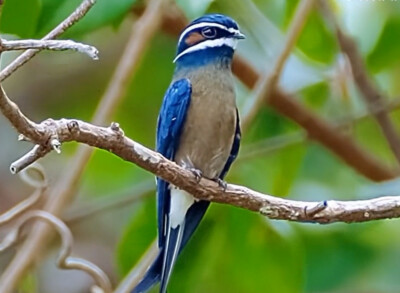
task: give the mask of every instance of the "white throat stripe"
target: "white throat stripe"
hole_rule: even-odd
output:
[[[224,30],[228,31],[232,33],[239,32],[239,30],[237,29],[232,28],[228,28],[225,26],[217,23],[209,22],[202,22],[190,26],[185,29],[181,34],[179,40],[178,44],[179,43],[181,42],[183,37],[190,31],[196,29],[206,27],[213,27],[220,28]]]
[[[172,63],[174,63],[181,57],[186,54],[196,51],[201,50],[208,48],[227,46],[232,47],[230,48],[235,49],[238,41],[236,39],[232,38],[218,38],[220,39],[206,40],[188,48],[176,56]]]

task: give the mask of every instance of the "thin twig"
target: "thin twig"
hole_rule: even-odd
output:
[[[73,257],[70,256],[73,243],[73,237],[71,232],[64,222],[53,215],[45,211],[35,210],[24,214],[18,222],[0,243],[0,252],[8,248],[12,245],[16,243],[18,239],[23,226],[31,220],[37,218],[45,221],[53,226],[61,236],[62,243],[57,261],[57,265],[62,269],[71,269],[84,271],[92,276],[96,283],[102,290],[105,293],[111,293],[112,291],[111,283],[105,273],[96,265],[84,259]],[[95,292],[96,288],[91,292]]]
[[[267,153],[276,151],[296,144],[300,144],[306,142],[308,138],[307,134],[302,131],[299,131],[294,133],[272,137],[250,144],[244,146],[241,151],[240,155],[237,159],[236,162],[246,161],[247,160],[254,157],[267,154]],[[371,111],[363,113],[345,120],[336,122],[335,124],[337,131],[341,131],[348,128],[348,126],[354,124],[354,123],[370,117],[373,113],[381,111],[391,112],[400,108],[400,98],[397,98],[392,101],[388,103],[383,107],[379,108],[375,108],[371,113]]]
[[[139,184],[128,190],[130,191],[124,191],[123,195],[117,194],[113,194],[110,198],[102,199],[86,204],[83,203],[67,212],[62,218],[66,222],[70,225],[71,224],[99,214],[103,214],[104,212],[123,207],[141,200],[146,196],[153,194],[150,192],[154,190],[154,182],[152,179],[151,181]]]
[[[259,79],[255,87],[253,100],[249,109],[245,109],[242,120],[242,130],[246,131],[253,121],[260,108],[267,102],[266,97],[270,96],[267,92],[276,87],[285,63],[297,41],[308,18],[308,16],[314,5],[314,0],[302,0],[298,5],[297,9],[289,28],[288,31],[284,47],[280,54],[277,58],[272,70],[271,73],[267,73]]]
[[[118,286],[114,291],[114,293],[129,293],[139,282],[143,277],[146,271],[156,257],[158,250],[157,243],[156,239],[155,239],[139,260],[137,264],[135,264],[125,278],[120,282]]]
[[[1,44],[0,48],[2,52],[6,51],[21,50],[33,49],[42,50],[53,50],[57,51],[72,50],[83,53],[95,60],[99,59],[98,58],[98,51],[95,47],[77,42],[70,40],[36,40],[32,39],[16,40],[1,40]]]
[[[140,61],[147,47],[149,42],[159,28],[164,0],[151,0],[143,16],[134,23],[128,42],[106,91],[102,98],[100,103],[92,120],[95,124],[101,124],[110,119],[120,101],[124,95],[127,84],[129,80],[137,70]],[[33,261],[35,256],[42,247],[49,237],[48,236],[51,231],[44,225],[35,225],[26,240],[16,254],[14,258],[0,277],[0,292],[5,293],[11,292],[20,278]],[[66,205],[71,199],[75,193],[75,188],[92,153],[92,150],[82,145],[78,149],[76,154],[71,161],[70,165],[52,190],[49,196],[49,200],[45,206],[45,210],[59,217]],[[74,128],[70,124],[72,132]]]
[[[47,182],[46,175],[43,168],[38,164],[31,165],[20,173],[20,178],[28,185],[35,188],[34,192],[26,199],[20,202],[4,213],[0,215],[0,225],[7,223],[35,205],[42,197],[47,186]],[[34,172],[38,174],[40,178],[37,179],[31,175],[31,172]]]
[[[355,42],[351,37],[344,33],[336,19],[329,5],[329,1],[319,1],[321,9],[327,19],[334,28],[341,50],[348,56],[355,82],[370,110],[373,111],[376,107],[381,108],[387,99],[382,95],[377,87],[369,77],[363,60]],[[391,150],[400,165],[400,136],[397,132],[390,118],[388,113],[384,111],[375,112],[375,117],[388,143]]]
[[[32,150],[27,153],[16,161],[10,165],[10,173],[15,174],[19,172],[39,159],[44,156],[51,151],[51,149],[46,147],[44,147],[41,145],[35,145],[32,149]]]
[[[63,33],[70,27],[77,22],[86,15],[86,14],[95,3],[96,0],[83,0],[80,6],[55,28],[44,37],[43,36],[42,40],[50,40],[56,38]],[[0,82],[4,80],[12,74],[16,70],[28,61],[37,54],[41,50],[34,49],[30,49],[20,55],[16,59],[0,72]]]

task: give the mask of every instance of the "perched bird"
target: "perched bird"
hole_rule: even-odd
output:
[[[223,179],[237,155],[240,143],[240,134],[239,118],[235,100],[234,84],[231,68],[233,54],[238,40],[244,38],[235,21],[229,17],[219,14],[207,14],[191,22],[181,33],[174,62],[176,66],[172,82],[164,97],[158,119],[156,142],[156,150],[166,157],[191,170],[196,176],[208,178],[223,183]],[[178,255],[196,229],[210,202],[195,199],[192,195],[173,186],[164,180],[157,178],[158,214],[158,240],[159,254],[139,284],[133,289],[132,293],[144,292],[160,281],[160,292],[164,293]]]

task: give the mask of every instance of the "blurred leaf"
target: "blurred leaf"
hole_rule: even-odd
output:
[[[101,0],[97,0],[95,5],[91,9],[86,16],[82,19],[65,33],[65,36],[70,37],[76,37],[93,31],[101,27],[115,23],[117,20],[122,18],[130,9],[137,0],[121,0],[115,1]],[[43,9],[40,15],[39,24],[36,31],[36,36],[42,36],[57,25],[79,6],[82,1],[80,0],[60,0],[56,1],[52,0],[43,0]]]
[[[334,59],[335,55],[338,50],[335,39],[331,31],[326,28],[325,22],[322,18],[321,14],[315,11],[312,11],[309,16],[307,21],[297,43],[297,47],[310,58],[313,60],[327,64],[331,63]]]
[[[300,2],[299,0],[286,0],[286,8],[285,13],[284,26],[287,28],[292,20],[295,13],[296,9]]]
[[[253,0],[254,4],[258,7],[259,11],[281,28],[284,28],[287,23],[287,19],[291,18],[286,16],[294,11],[294,7],[296,7],[298,0],[267,0],[269,1],[261,0]]]
[[[23,278],[19,284],[18,287],[18,293],[34,293],[38,292],[38,290],[37,277],[35,273],[31,271],[29,271]]]
[[[0,21],[0,31],[4,33],[17,35],[22,38],[32,38],[36,28],[40,12],[41,12],[41,0],[6,0],[3,5],[2,10]]]
[[[327,83],[326,82],[322,82],[303,88],[301,92],[301,93],[307,105],[308,105],[312,108],[317,110],[322,108],[327,101],[329,97],[329,87]]]
[[[251,0],[219,0],[214,2],[210,10],[217,11],[227,14],[235,19],[238,23],[241,29],[246,35],[246,40],[238,44],[238,53],[244,56],[259,72],[268,73],[282,51],[286,38],[284,34],[277,25],[265,16]],[[308,85],[313,84],[322,80],[322,70],[314,64],[310,64],[310,60],[306,60],[297,56],[297,54],[292,54],[286,62],[279,84],[289,92],[294,92]]]
[[[151,243],[156,237],[156,225],[155,196],[150,199],[147,199],[142,206],[141,206],[135,211],[131,221],[127,226],[119,242],[116,253],[116,260],[118,269],[121,275],[125,275],[129,271],[145,252]]]
[[[369,151],[379,157],[383,163],[392,164],[396,161],[391,151],[387,141],[382,134],[382,132],[375,119],[371,117],[372,118],[364,119],[355,125],[354,129],[354,133],[359,140],[365,147]]]
[[[207,10],[210,5],[214,0],[175,0],[178,5],[184,12],[188,19],[193,19],[198,17],[204,14]]]
[[[325,292],[332,289],[339,288],[344,284],[349,281],[358,273],[374,260],[375,253],[372,247],[365,243],[360,239],[356,237],[358,233],[365,229],[368,224],[363,226],[350,226],[343,224],[338,224],[344,227],[339,233],[332,227],[327,227],[322,231],[317,232],[309,231],[307,232],[303,229],[304,246],[306,251],[305,255],[306,273],[306,287],[305,292]]]
[[[247,132],[244,137],[244,143],[252,142],[285,133],[288,133],[299,128],[291,121],[278,114],[275,110],[270,108],[264,107],[259,110],[259,111],[253,123]]]
[[[398,66],[399,64],[398,53],[400,49],[400,17],[392,17],[386,22],[379,38],[376,45],[372,51],[367,58],[367,62],[368,66],[372,71],[377,72],[388,66]]]
[[[276,156],[274,156],[276,162],[274,166],[269,166],[274,169],[274,177],[269,179],[273,181],[272,194],[283,197],[283,196],[287,196],[292,187],[293,182],[296,180],[306,152],[304,147],[296,145],[284,149]]]
[[[303,248],[293,239],[284,239],[268,228],[262,217],[244,210],[230,207],[213,205],[205,218],[178,260],[169,287],[172,292],[191,292],[195,293],[208,292],[273,292],[288,293],[301,292],[303,279],[302,264],[302,254]]]

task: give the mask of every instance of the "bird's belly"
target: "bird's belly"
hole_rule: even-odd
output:
[[[189,168],[194,168],[200,170],[203,176],[209,178],[215,178],[219,177],[229,157],[233,141],[236,124],[236,112],[234,103],[220,104],[214,100],[214,105],[207,107],[207,103],[202,104],[195,101],[189,110],[177,152],[175,156],[175,161],[179,164]]]

